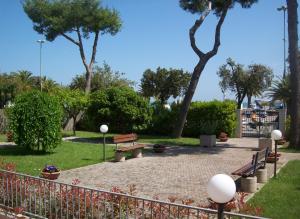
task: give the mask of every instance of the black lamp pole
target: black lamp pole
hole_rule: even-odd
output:
[[[105,150],[105,133],[103,133],[103,161],[107,160],[106,159]]]
[[[278,140],[275,140],[275,155],[274,170],[274,176],[276,179],[277,165],[277,148]]]
[[[225,203],[219,203],[218,206],[218,219],[224,219],[224,209]]]

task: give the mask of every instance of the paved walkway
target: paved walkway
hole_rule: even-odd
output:
[[[252,155],[258,147],[258,140],[253,138],[242,138],[240,139],[231,139],[225,144],[218,143],[217,147],[210,148],[180,147],[170,147],[165,154],[146,153],[143,158],[130,159],[120,163],[111,162],[107,162],[70,170],[62,172],[58,181],[69,183],[74,179],[80,179],[80,185],[89,187],[109,190],[114,186],[118,187],[125,191],[128,191],[128,186],[134,184],[137,189],[137,195],[150,198],[157,196],[162,200],[166,200],[170,196],[176,196],[181,199],[191,198],[197,201],[205,201],[207,196],[206,187],[209,180],[214,174],[223,173],[229,174],[251,160]],[[294,159],[300,159],[300,154],[296,154],[282,153],[278,166],[280,167],[289,160]],[[273,169],[273,165],[268,163],[269,174],[271,174]]]

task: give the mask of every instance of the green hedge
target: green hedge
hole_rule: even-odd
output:
[[[231,101],[218,101],[214,101],[206,102],[193,102],[190,107],[187,117],[187,121],[184,128],[183,133],[184,136],[199,137],[200,134],[214,134],[218,135],[221,132],[226,132],[229,136],[233,136],[236,125],[236,106],[235,102]]]

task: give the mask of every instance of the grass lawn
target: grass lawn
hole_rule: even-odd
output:
[[[280,152],[295,153],[300,153],[300,149],[296,148],[288,147],[283,147],[278,149]]]
[[[5,134],[0,134],[0,142],[7,142],[7,139]]]
[[[57,147],[53,153],[43,154],[31,154],[27,153],[25,149],[15,146],[11,146],[3,148],[0,148],[0,159],[3,159],[7,162],[14,162],[17,166],[17,171],[20,172],[32,175],[39,175],[40,171],[46,164],[50,164],[54,165],[63,170],[84,166],[97,163],[102,162],[102,154],[103,149],[102,144],[75,143],[73,142],[62,142],[62,144]],[[113,158],[114,154],[114,147],[107,145],[106,148],[106,156],[107,160]]]
[[[81,131],[76,131],[76,137],[85,138],[102,138],[103,134],[99,132],[95,132]],[[69,136],[73,136],[73,131],[63,131],[62,136],[63,134],[63,137]],[[106,137],[111,137],[115,135],[115,134],[108,133],[107,132]]]
[[[262,207],[263,211],[263,216],[276,219],[283,218],[287,218],[291,219],[295,218],[299,218],[300,208],[300,170],[300,160],[290,161],[280,172],[277,176],[277,180],[272,178],[249,202],[255,206]]]
[[[168,137],[169,136],[159,136],[143,135],[139,135],[139,142],[144,143],[160,144],[164,144],[172,146],[172,145],[181,146],[199,146],[200,144],[200,142],[198,138],[190,138],[184,137],[176,139]]]
[[[177,139],[174,139],[167,136],[163,136],[145,135],[138,135],[139,140],[137,141],[143,143],[159,144],[163,144],[181,146],[199,146],[200,142],[198,138],[189,138],[185,137]],[[93,139],[98,138],[102,138],[102,134],[100,133],[95,132],[77,131],[75,136],[82,138],[88,138]],[[66,132],[63,132],[64,136],[71,136],[72,134],[71,130]],[[109,138],[113,136],[117,134],[108,133],[105,137]]]

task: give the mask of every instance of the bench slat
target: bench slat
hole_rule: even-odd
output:
[[[119,135],[113,137],[113,142],[116,143],[123,143],[137,140],[137,135],[132,133],[133,134]]]

